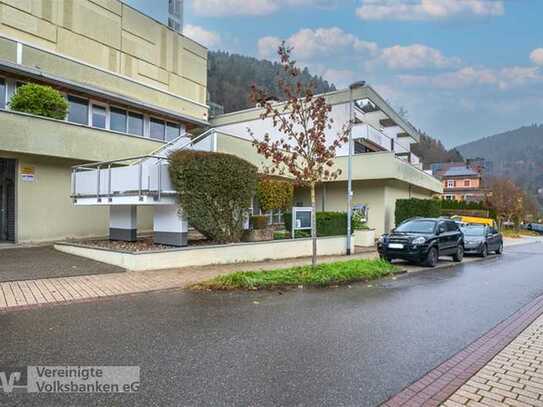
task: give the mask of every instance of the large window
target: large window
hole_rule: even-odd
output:
[[[110,107],[110,130],[126,133],[127,129],[127,114],[126,110],[121,109],[114,107]]]
[[[68,117],[68,121],[76,123],[88,125],[88,118],[89,100],[70,95],[68,96],[69,110]]]
[[[456,181],[454,180],[448,180],[447,183],[447,188],[452,188],[456,187]]]
[[[92,126],[95,127],[104,129],[106,128],[106,124],[107,112],[105,107],[103,106],[93,104],[92,107]]]
[[[143,136],[143,116],[144,115],[136,113],[130,112],[128,114],[128,133],[140,136]]]
[[[165,140],[165,128],[166,130],[165,122],[161,120],[153,118],[151,118],[150,121],[150,137],[156,139],[161,140]]]
[[[167,123],[166,130],[166,141],[171,141],[176,138],[180,136],[180,126],[176,124],[172,123]]]

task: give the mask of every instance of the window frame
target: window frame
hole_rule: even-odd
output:
[[[89,101],[89,126],[96,129],[109,130],[110,130],[110,108],[109,104],[95,100],[91,99]],[[103,128],[94,126],[93,121],[93,110],[94,106],[96,106],[101,107],[105,109],[105,127]]]
[[[90,125],[91,119],[91,99],[89,98],[84,97],[71,93],[65,93],[65,97],[68,104],[68,108],[65,119],[66,122],[79,125],[84,125],[89,127],[93,127]],[[76,98],[82,100],[87,100],[87,123],[82,123],[71,121],[69,120],[70,112],[70,102],[69,98],[71,97]]]
[[[148,137],[151,139],[166,142],[167,125],[167,121],[158,117],[154,116],[149,116],[149,130]],[[153,121],[158,122],[162,122],[164,127],[163,126],[163,131],[162,138],[160,139],[153,137],[152,138],[151,130],[151,126]]]

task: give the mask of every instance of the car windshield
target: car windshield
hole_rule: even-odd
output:
[[[483,226],[467,226],[469,227],[464,227],[462,228],[462,232],[467,236],[484,236],[485,232],[485,227]]]
[[[436,222],[431,220],[414,220],[403,223],[396,228],[396,232],[409,233],[433,233],[435,228]]]

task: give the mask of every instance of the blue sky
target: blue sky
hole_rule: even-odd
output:
[[[220,49],[272,60],[277,45],[283,38],[293,46],[296,60],[341,88],[355,80],[366,80],[395,106],[406,108],[409,118],[415,126],[442,140],[449,147],[524,125],[543,122],[543,1],[539,0],[185,0],[185,34],[205,44],[211,49]],[[129,4],[162,21],[166,18],[167,0],[124,0]]]

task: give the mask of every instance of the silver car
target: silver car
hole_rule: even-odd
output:
[[[503,236],[495,228],[484,225],[472,225],[474,224],[461,227],[461,229],[464,235],[464,242],[465,254],[475,254],[486,258],[490,252],[494,252],[500,255],[503,251]]]

